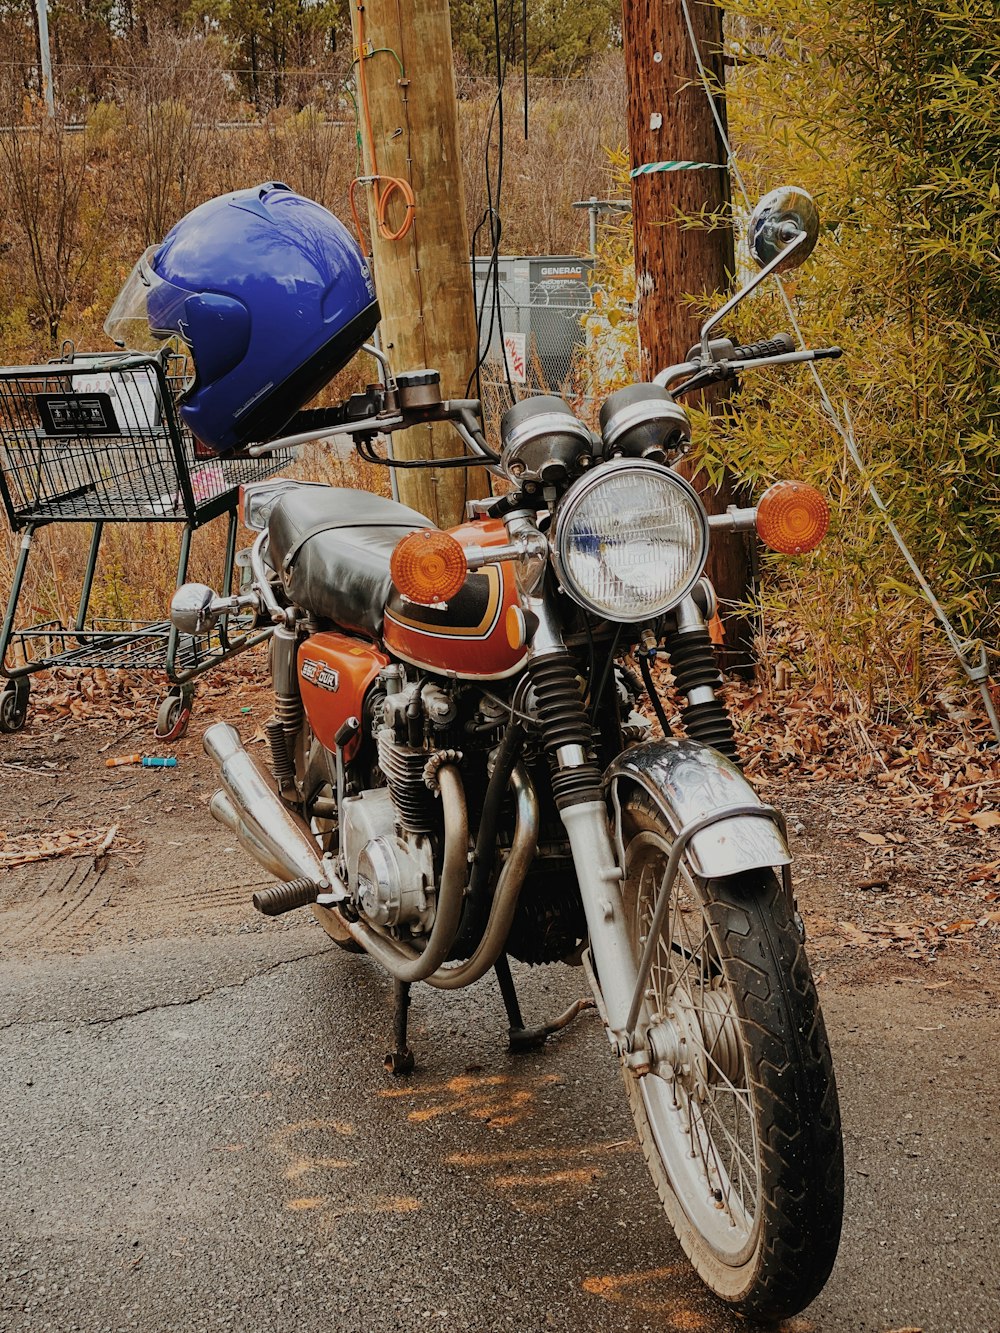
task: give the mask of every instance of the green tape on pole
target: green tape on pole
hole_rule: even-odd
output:
[[[710,169],[727,169],[722,165],[703,162],[685,161],[666,161],[655,163],[648,163],[635,168],[630,171],[630,179],[646,174],[687,170]]]

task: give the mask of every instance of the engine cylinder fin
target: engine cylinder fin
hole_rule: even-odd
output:
[[[390,729],[384,728],[378,733],[378,751],[379,765],[386,779],[400,825],[411,833],[431,833],[435,823],[434,795],[424,782],[424,769],[428,759],[427,751],[398,743]]]

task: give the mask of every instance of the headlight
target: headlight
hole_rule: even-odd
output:
[[[630,623],[653,619],[677,605],[696,583],[704,568],[708,547],[708,520],[699,498],[687,481],[659,464],[622,458],[608,463],[576,482],[565,495],[556,514],[553,542],[557,572],[567,591],[588,611],[612,621]]]

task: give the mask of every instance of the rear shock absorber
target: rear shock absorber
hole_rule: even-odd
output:
[[[264,729],[267,736],[271,753],[272,768],[280,791],[295,790],[295,772],[282,722],[276,715],[267,722]]]
[[[732,721],[724,703],[715,693],[723,684],[707,625],[702,625],[668,633],[663,641],[668,653],[677,690],[687,700],[681,717],[688,737],[711,746],[736,763],[740,764]]]
[[[303,710],[297,675],[297,657],[298,635],[296,631],[285,626],[278,626],[274,631],[270,646],[272,683],[274,688],[274,717],[265,727],[272,754],[272,764],[281,790],[294,789],[295,778],[293,757],[297,738],[302,724]]]
[[[531,659],[528,668],[541,727],[543,744],[552,765],[552,788],[557,807],[561,810],[568,806],[601,799],[601,772],[590,755],[593,742],[593,728],[585,707],[575,666],[569,652],[562,651]]]

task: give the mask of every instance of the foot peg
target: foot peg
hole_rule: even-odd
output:
[[[321,888],[313,881],[303,877],[253,893],[252,901],[254,908],[265,915],[274,917],[315,902]]]

